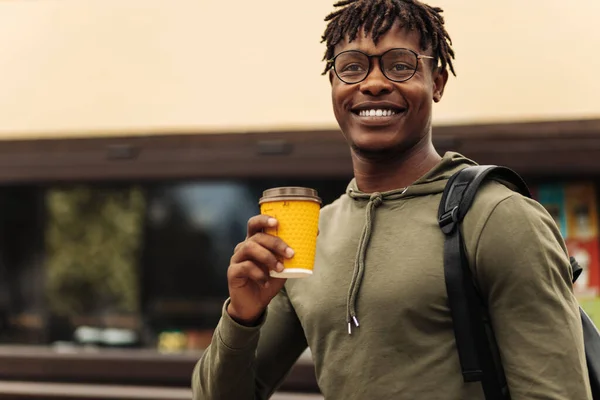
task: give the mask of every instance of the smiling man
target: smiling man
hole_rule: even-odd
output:
[[[277,257],[293,257],[293,250],[277,238],[261,232],[277,222],[267,216],[256,216],[249,221],[247,239],[236,247],[228,270],[229,296],[211,345],[193,371],[194,399],[219,400],[267,399],[277,389],[300,354],[309,346],[313,355],[319,387],[327,400],[380,399],[484,399],[480,383],[463,382],[447,299],[443,266],[444,237],[436,219],[441,195],[450,175],[475,163],[453,152],[440,157],[432,143],[432,105],[442,99],[454,55],[440,10],[414,0],[347,0],[335,4],[339,8],[327,17],[325,67],[331,83],[333,111],[352,154],[354,177],[343,196],[322,209],[314,275],[308,279],[286,281],[269,277],[269,271],[282,269]],[[550,215],[537,203],[523,197],[499,183],[491,183],[482,188],[464,222],[465,248],[477,285],[488,307],[512,399],[591,399],[578,308],[570,283],[572,273],[563,241]]]

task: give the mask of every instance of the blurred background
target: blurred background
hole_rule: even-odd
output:
[[[258,212],[257,200],[265,188],[283,185],[314,186],[327,204],[343,193],[352,174],[350,158],[331,111],[329,81],[322,75],[324,47],[319,41],[333,2],[320,0],[287,1],[129,0],[0,0],[0,398],[189,398],[190,370],[209,342],[227,294],[226,271],[233,247],[244,238],[247,219]],[[434,107],[434,142],[440,152],[457,151],[480,162],[506,165],[522,173],[538,198],[556,218],[571,252],[587,270],[576,290],[584,307],[600,324],[600,308],[597,303],[600,275],[597,189],[600,182],[600,83],[598,79],[600,32],[595,26],[600,4],[597,0],[573,0],[569,6],[558,0],[484,2],[476,0],[437,0],[429,4],[442,7],[455,50],[457,78],[450,78],[443,101]],[[282,388],[286,392],[318,393],[309,354],[301,359]]]

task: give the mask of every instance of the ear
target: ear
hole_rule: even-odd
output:
[[[329,72],[329,81],[331,85],[332,85],[334,77],[334,73],[333,68],[330,68],[328,74]]]
[[[433,99],[435,103],[441,101],[444,91],[448,78],[448,70],[446,69],[436,68],[433,74]]]

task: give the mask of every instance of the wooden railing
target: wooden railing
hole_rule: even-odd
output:
[[[162,354],[154,350],[133,349],[129,350],[86,350],[82,349],[58,350],[52,347],[36,346],[0,346],[0,382],[10,387],[9,382],[35,382],[39,384],[79,384],[84,383],[90,387],[109,385],[116,387],[130,387],[135,386],[179,390],[177,394],[189,389],[193,369],[202,352],[194,352],[175,354]],[[291,371],[287,379],[279,390],[287,392],[314,394],[319,393],[314,371],[314,365],[309,357],[301,357]],[[76,389],[80,386],[55,386],[59,388],[69,388]]]
[[[6,400],[117,400],[191,400],[191,389],[139,386],[98,385],[86,384],[46,383],[34,382],[0,382],[0,399]],[[301,394],[278,392],[270,400],[324,400],[323,396],[316,394]]]

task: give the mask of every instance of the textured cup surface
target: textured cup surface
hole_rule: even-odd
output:
[[[271,276],[281,278],[298,278],[312,275],[314,265],[321,201],[314,190],[306,188],[275,188],[264,192],[263,196],[260,200],[260,207],[261,213],[277,219],[279,223],[277,227],[267,229],[266,233],[279,237],[289,245],[295,252],[293,259],[281,259],[285,269],[280,273],[271,270]],[[287,190],[289,195],[281,195]]]

